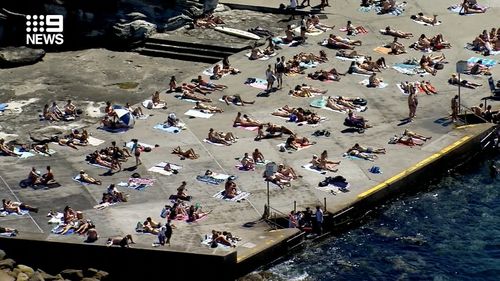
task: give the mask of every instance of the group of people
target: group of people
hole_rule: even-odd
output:
[[[472,43],[473,50],[481,52],[485,55],[489,55],[493,52],[500,52],[500,27],[498,28],[492,28],[489,32],[486,29],[473,40]]]
[[[76,106],[72,101],[73,100],[68,100],[62,109],[57,105],[57,102],[53,101],[50,107],[49,104],[45,104],[42,113],[41,117],[45,120],[50,122],[57,121],[72,120],[79,116],[79,111]]]
[[[321,235],[323,231],[324,217],[324,212],[320,205],[316,205],[316,212],[313,212],[310,207],[306,207],[305,211],[296,211],[292,210],[288,216],[288,224],[289,228],[299,228],[304,231],[309,233],[313,233],[317,235]]]

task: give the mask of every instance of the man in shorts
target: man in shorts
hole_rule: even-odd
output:
[[[275,74],[277,82],[278,86],[277,84],[278,89],[282,89],[283,77],[284,72],[285,74],[285,66],[284,57],[281,59],[278,57],[275,64]]]

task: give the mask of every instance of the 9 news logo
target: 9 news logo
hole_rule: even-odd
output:
[[[63,15],[26,15],[26,45],[61,45],[64,43],[63,32]]]

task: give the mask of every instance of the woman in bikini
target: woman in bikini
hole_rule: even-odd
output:
[[[177,146],[177,147],[173,149],[172,154],[176,154],[182,157],[192,159],[196,159],[199,157],[192,148],[188,149],[189,150],[184,151],[179,147],[181,146]]]
[[[79,173],[79,180],[86,183],[100,185],[103,183],[101,181],[94,178],[90,176],[83,170],[82,169]]]
[[[161,92],[157,91],[152,95],[152,102],[154,106],[160,105],[159,104],[163,102],[160,99],[160,93]]]
[[[434,25],[438,23],[437,16],[438,15],[433,15],[433,17],[423,16],[425,15],[421,12],[416,15],[412,15],[410,18],[416,21],[419,21],[427,24]]]
[[[374,154],[367,153],[358,151],[359,150],[351,149],[349,151],[344,154],[347,155],[352,156],[367,160],[372,161],[373,161],[378,158],[378,156]]]
[[[235,94],[237,95],[224,95],[223,94],[222,99],[227,105],[232,104],[239,106],[243,106],[246,104],[253,104],[256,102],[254,101],[245,101],[240,97],[242,96]]]
[[[407,129],[406,128],[403,134],[405,136],[407,136],[413,138],[419,139],[425,141],[426,141],[432,138],[433,137],[428,137],[418,134]]]
[[[180,96],[184,99],[189,99],[197,101],[206,102],[212,102],[211,99],[208,98],[204,96],[202,96],[191,91],[185,91],[184,89],[182,96]]]
[[[242,116],[241,112],[238,112],[236,117],[233,123],[233,127],[239,127],[237,126],[246,127],[257,127],[261,124],[260,122],[256,120],[253,120],[244,114],[242,118]]]
[[[351,150],[357,150],[360,152],[369,153],[380,154],[384,154],[386,153],[386,149],[384,148],[363,147],[357,143],[346,152],[348,152]]]
[[[215,143],[223,144],[227,146],[231,145],[231,142],[225,140],[224,138],[220,137],[220,135],[215,132],[213,128],[210,128],[209,131],[207,139],[209,141]]]
[[[194,108],[197,109],[201,110],[202,112],[215,113],[222,113],[223,111],[223,110],[215,106],[207,105],[199,101],[197,101]]]
[[[388,25],[385,29],[385,34],[388,35],[400,38],[409,39],[407,38],[413,37],[413,34],[409,32],[405,32],[398,30],[394,30],[389,26]]]
[[[173,92],[176,91],[177,87],[177,83],[176,78],[175,76],[172,76],[169,82],[169,92]]]

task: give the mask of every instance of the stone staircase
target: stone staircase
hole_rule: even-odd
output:
[[[144,55],[169,58],[174,59],[210,63],[214,63],[219,61],[228,56],[249,48],[249,45],[239,44],[228,44],[222,47],[218,41],[200,40],[183,37],[163,36],[161,33],[147,39],[143,46],[136,49],[137,52]]]

